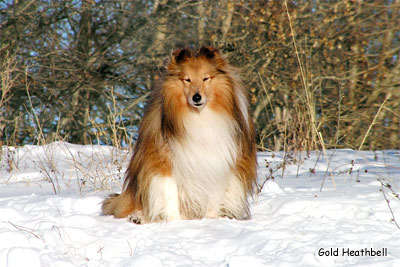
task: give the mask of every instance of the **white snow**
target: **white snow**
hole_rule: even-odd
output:
[[[121,190],[124,173],[131,155],[124,151],[105,146],[82,146],[59,142],[43,146],[2,147],[0,167],[0,266],[214,266],[395,266],[400,266],[400,231],[392,220],[400,224],[400,201],[393,193],[400,193],[400,150],[377,151],[328,150],[326,159],[323,153],[317,152],[293,154],[297,162],[287,164],[284,169],[280,167],[285,156],[283,152],[258,154],[260,185],[273,172],[274,179],[269,179],[264,185],[261,192],[251,200],[252,220],[239,221],[223,218],[140,225],[133,224],[125,220],[101,215],[100,208],[101,202],[109,193]],[[341,255],[343,249],[358,251],[367,249],[380,250],[387,248],[388,256],[319,256],[319,252],[329,253],[337,249]],[[391,187],[382,187],[382,183]]]

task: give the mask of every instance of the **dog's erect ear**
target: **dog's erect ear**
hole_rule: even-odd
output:
[[[173,58],[176,64],[179,64],[185,61],[192,56],[192,54],[190,50],[185,48],[186,49],[179,49],[174,51],[173,54]]]
[[[204,57],[217,67],[217,69],[218,69],[222,70],[226,65],[227,64],[225,60],[220,54],[217,48],[205,46],[204,46],[202,47],[201,47],[198,53],[199,56]]]
[[[199,55],[202,56],[206,57],[208,59],[214,59],[215,55],[218,54],[218,50],[217,49],[212,47],[202,46],[199,51]]]

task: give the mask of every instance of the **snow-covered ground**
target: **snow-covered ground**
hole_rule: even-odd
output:
[[[329,150],[325,158],[324,153],[316,152],[309,154],[259,153],[259,184],[269,177],[261,192],[251,201],[252,219],[247,221],[239,221],[227,219],[188,221],[141,225],[136,225],[125,220],[101,215],[100,204],[106,195],[114,191],[120,191],[129,156],[126,152],[104,146],[81,146],[58,142],[46,146],[2,147],[0,168],[0,266],[167,266],[346,266],[350,265],[369,266],[400,266],[400,230],[395,223],[400,223],[400,199],[394,195],[400,192],[400,151],[357,152],[352,150]],[[285,157],[288,164],[283,168],[282,163]],[[372,256],[372,252],[384,254]]]

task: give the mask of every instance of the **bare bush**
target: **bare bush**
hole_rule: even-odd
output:
[[[400,68],[400,1],[232,1],[171,1],[165,0],[143,1],[56,1],[47,2],[39,1],[10,1],[0,4],[0,65],[13,66],[7,74],[12,81],[9,91],[2,83],[2,140],[11,145],[38,143],[37,125],[41,126],[45,142],[61,139],[80,144],[95,143],[128,146],[134,140],[149,90],[156,85],[162,74],[165,60],[175,47],[207,44],[219,47],[232,64],[240,69],[250,93],[257,130],[259,149],[282,150],[305,150],[338,147],[373,149],[399,148]],[[28,112],[37,114],[38,122],[33,122]],[[14,55],[12,65],[6,65],[10,55]]]

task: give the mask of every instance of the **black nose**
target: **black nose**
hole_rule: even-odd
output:
[[[197,93],[193,95],[192,100],[196,103],[200,102],[201,100],[201,95],[198,93]]]

